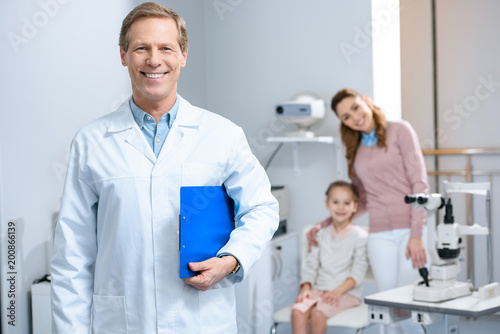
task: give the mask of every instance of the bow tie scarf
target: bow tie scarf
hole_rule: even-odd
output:
[[[369,133],[371,134],[367,134],[363,132],[362,131],[362,136],[361,141],[364,146],[369,147],[373,146],[374,145],[378,142],[378,138],[375,132],[375,128]]]

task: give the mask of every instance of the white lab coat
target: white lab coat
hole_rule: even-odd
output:
[[[91,123],[80,130],[72,143],[59,220],[57,224],[51,270],[53,281],[52,300],[54,333],[137,334],[162,333],[193,334],[223,334],[236,333],[235,297],[233,284],[242,279],[259,258],[278,225],[278,204],[270,192],[270,186],[266,173],[251,152],[242,129],[222,117],[191,105],[181,97],[178,115],[157,159],[134,120],[127,100],[114,112]],[[219,253],[230,253],[240,261],[242,273],[228,276],[210,290],[202,292],[188,285],[179,277],[178,226],[180,185],[220,185],[224,183],[229,194],[235,201],[235,218],[240,223]]]

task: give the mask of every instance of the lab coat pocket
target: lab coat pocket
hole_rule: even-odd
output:
[[[113,296],[93,295],[93,323],[92,327],[93,329],[92,333],[97,334],[128,334],[126,316],[125,296]]]
[[[216,165],[204,164],[198,164],[186,163],[182,165],[181,174],[181,182],[182,186],[220,186],[223,182],[224,168],[220,167]]]
[[[199,293],[200,317],[200,333],[208,333],[212,334],[219,333],[237,333],[236,314],[236,303],[234,286],[218,289],[211,289]]]

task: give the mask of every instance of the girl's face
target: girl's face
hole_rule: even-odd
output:
[[[336,187],[330,190],[330,192],[326,201],[326,206],[329,211],[334,223],[340,224],[345,222],[351,219],[352,215],[356,212],[358,204],[354,199],[353,191],[349,187],[340,186],[341,187]]]
[[[337,106],[336,111],[338,116],[343,124],[356,131],[360,131],[364,132],[368,134],[375,128],[375,123],[372,110],[368,106],[364,100],[359,96],[348,96],[341,101]]]

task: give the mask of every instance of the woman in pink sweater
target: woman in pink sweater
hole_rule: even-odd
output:
[[[425,248],[426,234],[425,230],[426,218],[425,210],[414,209],[403,201],[406,194],[428,193],[426,169],[416,133],[407,121],[395,121],[387,122],[381,110],[375,106],[370,98],[350,89],[342,89],[333,97],[331,106],[341,121],[341,136],[346,149],[349,176],[360,191],[359,207],[356,216],[369,212],[368,258],[379,290],[381,291],[412,283],[419,278],[418,269],[425,266],[427,258]],[[315,235],[320,226],[307,235],[312,245],[316,244]]]

